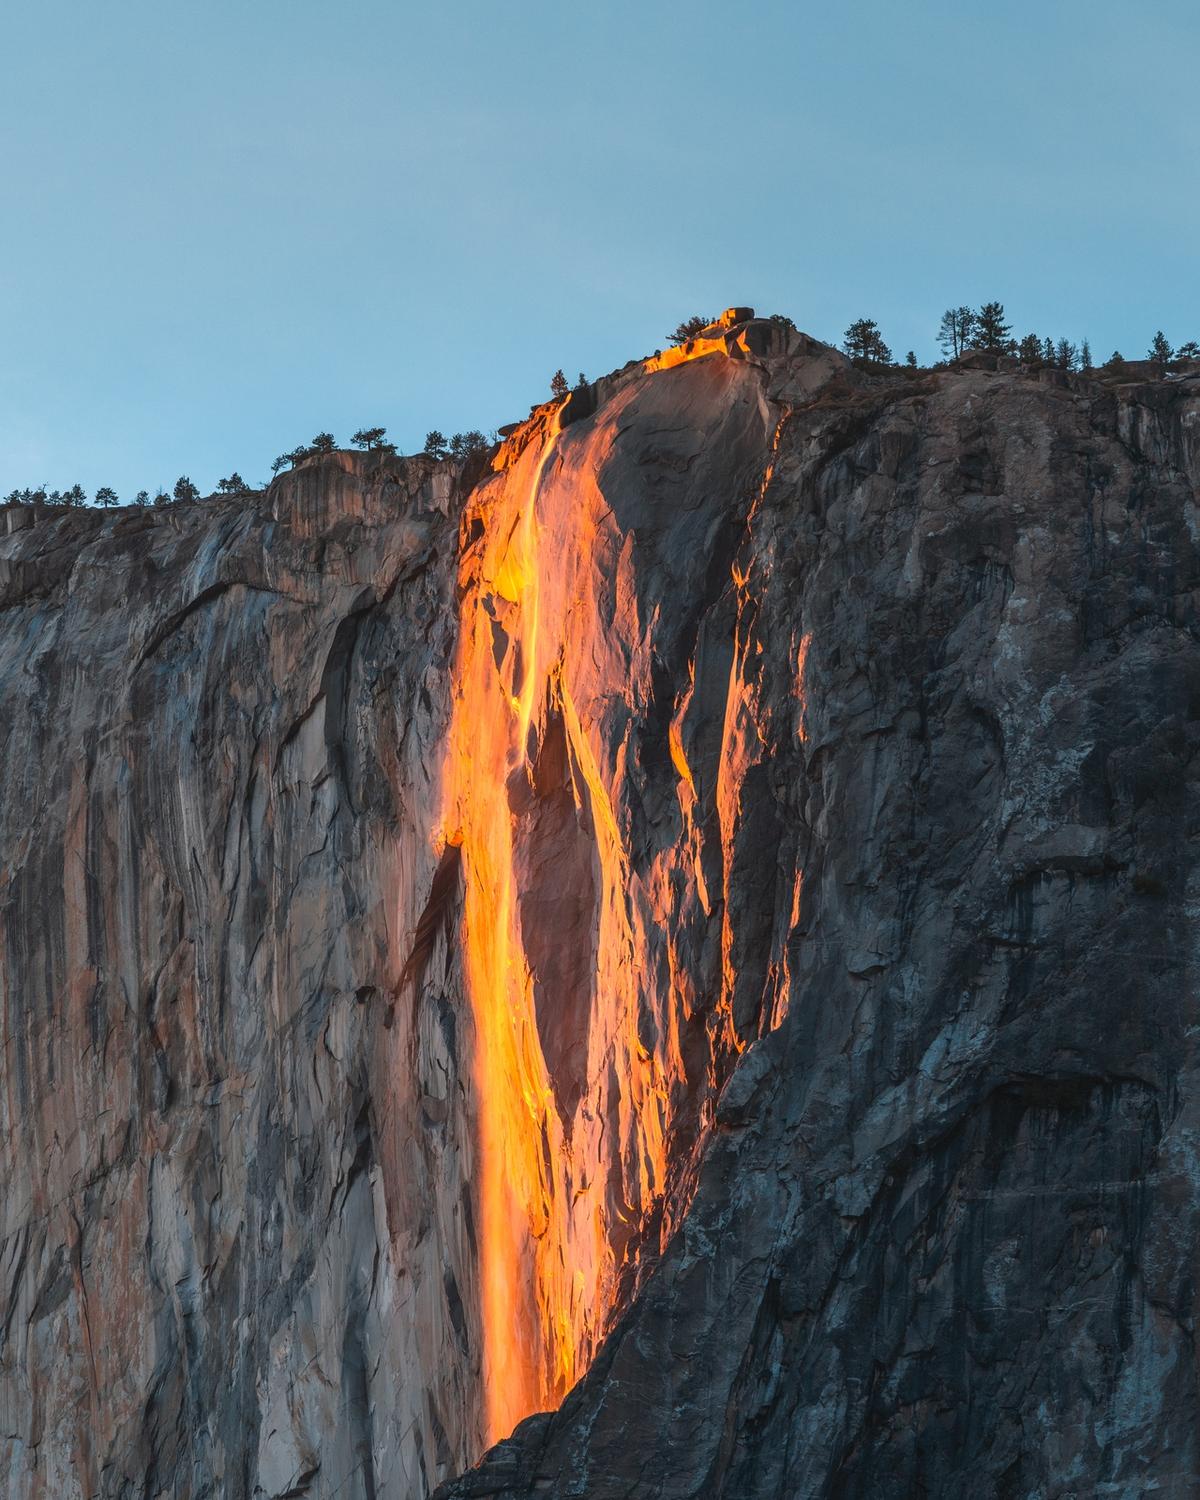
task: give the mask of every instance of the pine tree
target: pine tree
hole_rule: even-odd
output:
[[[1187,359],[1191,360],[1200,359],[1200,344],[1193,340],[1189,340],[1180,346],[1175,352],[1176,359]]]
[[[336,443],[334,436],[327,432],[320,432],[311,440],[310,451],[314,453],[325,454],[335,451]]]
[[[377,427],[360,429],[352,435],[351,442],[356,446],[366,450],[370,450],[381,445],[387,429],[381,426]]]
[[[893,361],[891,351],[883,340],[877,325],[873,319],[861,318],[852,323],[845,332],[843,346],[846,353],[851,359],[870,364],[889,364]]]
[[[1054,342],[1048,336],[1043,340],[1042,351],[1042,358],[1048,364],[1053,364],[1056,357],[1056,351]]]
[[[1172,359],[1172,349],[1162,330],[1158,330],[1155,334],[1148,352],[1148,358],[1163,366]]]
[[[79,484],[75,484],[68,490],[63,492],[60,498],[62,504],[74,507],[81,507],[87,504],[87,494]]]
[[[184,475],[176,481],[173,492],[175,501],[179,502],[194,501],[200,498],[198,489],[188,476]]]
[[[976,329],[976,316],[971,308],[964,306],[949,308],[943,313],[937,337],[938,343],[947,359],[958,358],[970,345]]]
[[[140,508],[144,508],[150,504],[150,498],[148,492],[144,489],[137,492],[134,498],[134,505]]]
[[[457,460],[463,460],[478,452],[485,451],[490,445],[484,434],[478,430],[472,430],[467,432],[454,434],[449,443],[449,452],[451,457]]]
[[[701,315],[694,315],[679,324],[674,332],[668,335],[668,342],[673,345],[682,345],[698,335],[713,321]]]
[[[444,459],[448,453],[446,439],[440,431],[435,429],[427,433],[423,452],[433,458],[439,460]]]
[[[1018,355],[1021,360],[1028,363],[1040,363],[1043,358],[1043,349],[1042,340],[1036,334],[1030,333],[1021,340],[1018,346]]]
[[[110,508],[116,506],[119,502],[116,492],[108,486],[98,488],[94,498],[96,504],[104,508]]]
[[[908,368],[917,368],[917,358],[914,350],[909,350],[905,357],[905,363]]]
[[[1085,337],[1082,341],[1079,350],[1079,365],[1080,369],[1086,371],[1092,368],[1092,357],[1089,340]]]
[[[1065,370],[1073,370],[1076,359],[1076,349],[1066,338],[1060,338],[1057,343],[1055,351],[1055,362],[1058,368]]]
[[[1010,325],[1005,321],[1003,304],[997,301],[984,304],[980,309],[976,321],[975,335],[978,346],[989,351],[1003,350],[1011,332]]]
[[[289,453],[279,455],[274,461],[271,466],[271,470],[273,474],[278,474],[286,466],[293,462],[293,455]]]
[[[231,495],[239,495],[248,493],[249,488],[238,472],[234,471],[229,477],[221,479],[218,483],[217,488],[220,493]]]
[[[559,368],[554,373],[550,382],[550,388],[553,396],[559,400],[568,394],[569,386],[563,370]]]

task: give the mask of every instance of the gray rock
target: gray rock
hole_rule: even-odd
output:
[[[1200,399],[1186,386],[1051,384],[1013,370],[961,369],[889,384],[797,332],[755,322],[690,363],[605,377],[560,431],[547,408],[507,436],[492,473],[469,492],[454,466],[341,453],[300,465],[259,500],[51,517],[0,540],[0,963],[5,1085],[0,1101],[0,1490],[15,1497],[424,1496],[750,1497],[1191,1495],[1196,1489],[1195,1255],[1199,1193],[1194,963]],[[471,1470],[497,1425],[484,1385],[499,1344],[486,1312],[488,1121],[514,1083],[479,1070],[486,1029],[462,922],[500,889],[484,858],[492,805],[510,834],[514,987],[501,1010],[526,1027],[535,1163],[511,1194],[546,1206],[541,1239],[519,1224],[513,1242],[541,1277],[525,1308],[527,1400],[552,1399]],[[554,1373],[550,1319],[561,1312],[572,1376]],[[465,779],[446,758],[467,745],[479,760]]]

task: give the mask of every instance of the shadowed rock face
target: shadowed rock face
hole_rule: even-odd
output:
[[[447,1497],[1051,1496],[1195,1492],[1194,1274],[1199,1196],[1192,841],[1200,820],[1192,763],[1200,738],[1200,399],[1195,382],[1121,389],[977,369],[890,383],[861,377],[807,338],[753,323],[677,367],[624,372],[518,429],[473,491],[452,466],[336,454],[276,481],[261,511],[237,500],[121,515],[71,514],[0,539],[0,956],[5,1088],[0,1098],[0,1489],[15,1496],[422,1496],[475,1461],[497,1428],[487,1377],[513,1369],[530,1404],[558,1400],[441,1493]],[[524,1323],[503,1351],[493,1325],[498,1203]],[[515,1143],[508,1182],[486,1190],[500,1104]],[[481,1066],[509,1048],[521,1059],[523,1089]],[[506,977],[490,1010],[479,989],[492,970]]]

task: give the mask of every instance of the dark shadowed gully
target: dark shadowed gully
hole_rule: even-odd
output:
[[[263,498],[45,517],[0,538],[0,1151],[0,1492],[27,1500],[465,1499],[726,1500],[1194,1495],[1199,1424],[1193,1330],[1200,1191],[1195,958],[1200,710],[1200,379],[1118,385],[981,358],[933,374],[870,375],[788,327],[749,320],[571,393],[514,430],[488,465],[369,454],[314,456]]]

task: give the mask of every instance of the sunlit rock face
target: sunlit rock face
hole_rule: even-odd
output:
[[[0,957],[5,1089],[0,1097],[0,1492],[22,1497],[428,1496],[693,1497],[1192,1493],[1197,1419],[1191,1335],[1198,1196],[1191,846],[1200,697],[1196,628],[1200,397],[1187,383],[1120,390],[983,368],[891,381],[858,375],[834,352],[782,327],[752,321],[718,331],[540,409],[479,469],[340,453],[283,476],[264,499],[43,521],[0,539]]]

